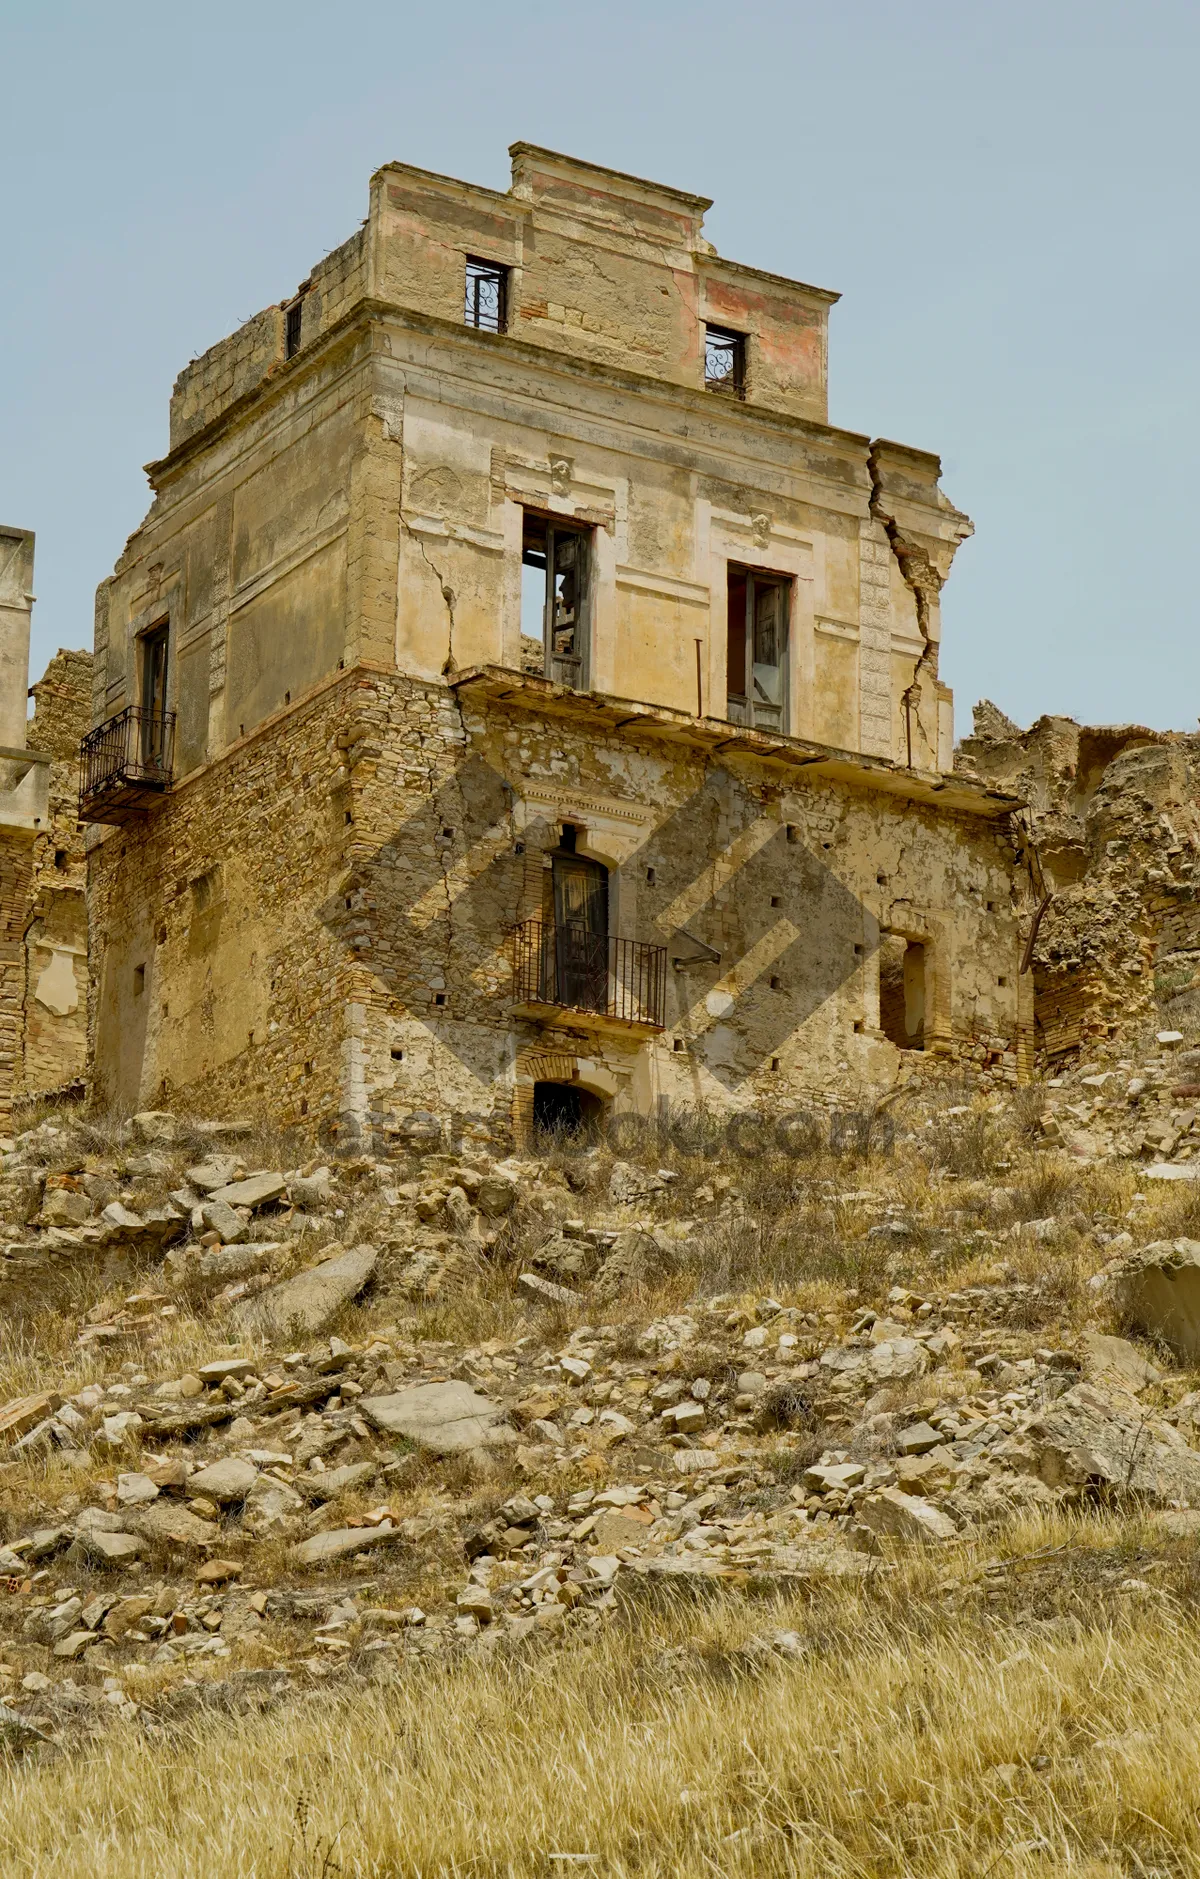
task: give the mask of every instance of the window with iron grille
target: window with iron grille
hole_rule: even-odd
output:
[[[508,269],[502,265],[468,257],[466,264],[465,293],[465,323],[469,326],[493,332],[505,331]]]
[[[285,321],[285,357],[290,359],[299,351],[301,342],[302,314],[303,298],[295,300],[286,310]]]
[[[710,325],[705,325],[705,385],[707,389],[736,397],[744,396],[745,372],[745,336]]]

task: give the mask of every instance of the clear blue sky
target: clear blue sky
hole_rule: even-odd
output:
[[[294,287],[365,215],[369,171],[395,158],[504,189],[508,143],[520,137],[715,197],[706,232],[727,256],[842,291],[831,332],[831,419],[940,452],[946,490],[977,522],[946,592],[944,674],[956,689],[960,734],[981,694],[1026,723],[1043,711],[1193,729],[1200,706],[1200,583],[1187,557],[1196,536],[1197,327],[1196,104],[1200,11],[1192,1],[984,0],[984,4],[768,0],[437,6],[210,0],[203,6],[1,0],[0,519],[38,531],[34,670],[59,646],[91,644],[92,593],[148,505],[142,463],[164,452],[170,383],[188,358]]]

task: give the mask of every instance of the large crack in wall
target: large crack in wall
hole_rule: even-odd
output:
[[[930,608],[939,599],[943,578],[924,549],[904,536],[896,519],[884,506],[884,493],[875,450],[873,446],[868,453],[868,468],[871,480],[870,513],[884,530],[901,575],[914,597],[917,625],[923,644],[902,699],[905,708],[906,760],[908,767],[912,768],[912,732],[913,718],[936,758],[938,747],[936,715],[932,735],[920,715],[923,679],[926,669],[935,681],[938,675],[938,647],[930,632]]]

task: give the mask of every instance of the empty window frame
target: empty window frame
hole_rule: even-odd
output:
[[[469,257],[466,262],[464,319],[467,326],[498,333],[504,331],[506,326],[508,269],[502,265]]]
[[[285,357],[289,359],[295,356],[300,348],[301,342],[303,307],[303,296],[290,303],[285,312]]]
[[[591,531],[527,512],[524,519],[522,560],[525,571],[525,591],[531,603],[540,584],[541,593],[541,619],[523,620],[523,637],[530,639],[540,627],[543,675],[572,690],[587,690],[589,683],[589,640]]]
[[[790,580],[730,563],[728,570],[727,680],[727,717],[731,722],[781,732],[787,731],[788,636]]]
[[[705,383],[706,389],[737,398],[743,397],[745,389],[745,339],[743,335],[712,325],[705,325]]]

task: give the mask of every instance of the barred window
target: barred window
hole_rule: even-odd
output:
[[[468,257],[466,264],[465,293],[465,323],[469,326],[493,332],[505,331],[508,269],[501,265]]]
[[[705,330],[705,384],[707,389],[737,397],[743,396],[745,373],[745,336],[707,324]]]

